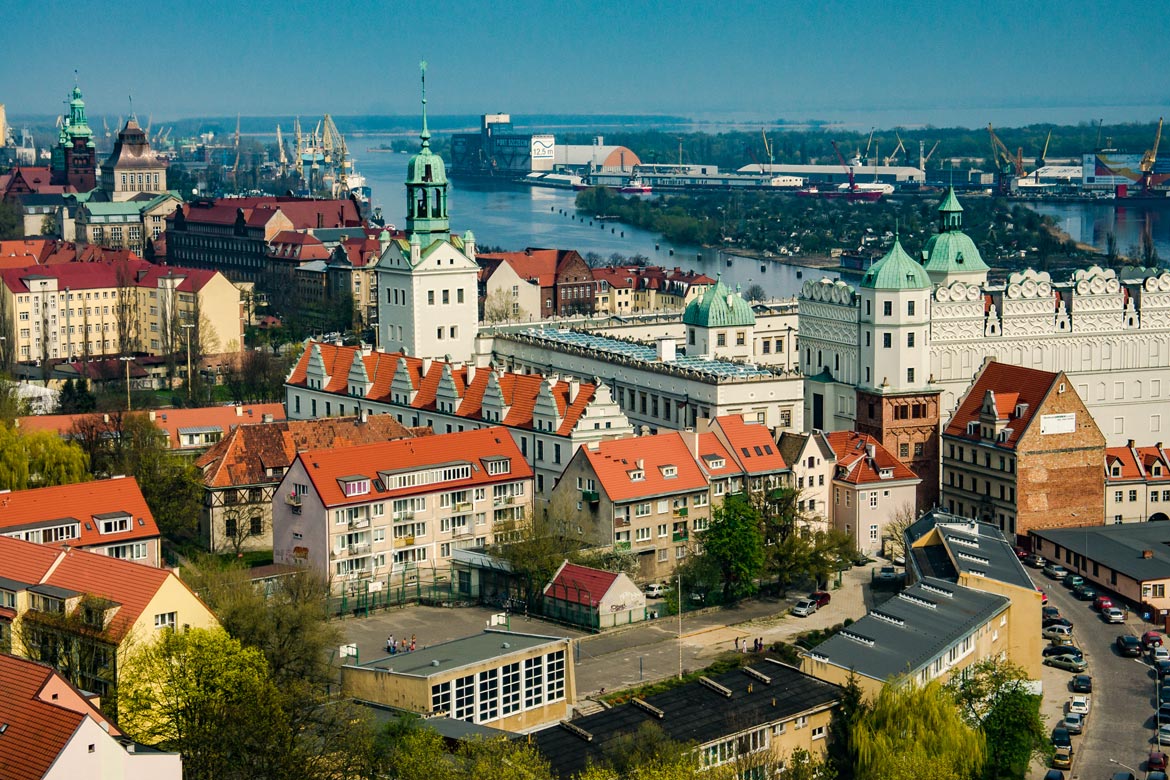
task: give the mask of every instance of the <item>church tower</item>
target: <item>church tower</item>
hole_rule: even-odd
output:
[[[962,231],[962,208],[951,186],[939,207],[939,232],[930,238],[922,252],[923,265],[933,284],[947,286],[956,281],[962,281],[968,284],[981,285],[985,283],[989,269],[972,239]]]
[[[51,180],[52,184],[72,185],[76,192],[88,192],[96,188],[96,152],[92,131],[87,122],[85,107],[80,88],[75,85],[69,103],[69,113],[63,117],[58,146],[52,151]]]
[[[473,359],[478,325],[478,267],[475,257],[475,240],[470,230],[461,237],[451,235],[447,212],[448,184],[443,160],[431,150],[426,110],[424,61],[422,68],[422,113],[421,150],[408,161],[406,182],[407,200],[406,239],[388,240],[375,268],[378,297],[378,347],[388,352],[400,352],[417,357],[464,362]]]
[[[939,406],[941,390],[935,387],[930,372],[930,296],[933,286],[924,268],[906,253],[896,236],[893,248],[866,272],[859,289],[860,376],[857,385],[856,430],[873,436],[921,478],[917,499],[919,510],[933,506],[938,499]]]

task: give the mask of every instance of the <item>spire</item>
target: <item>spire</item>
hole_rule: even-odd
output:
[[[420,62],[421,86],[422,122],[422,130],[420,136],[423,148],[429,148],[429,141],[430,135],[427,123],[427,113],[426,108],[427,104],[425,88],[425,79],[427,62],[424,60]]]
[[[938,210],[941,223],[941,229],[944,231],[960,230],[962,226],[962,206],[959,204],[952,184],[948,189],[947,194],[940,205]]]

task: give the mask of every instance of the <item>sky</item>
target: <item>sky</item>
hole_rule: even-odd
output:
[[[412,114],[418,111],[418,61],[427,59],[429,110],[437,114],[513,113],[668,114],[700,118],[851,118],[860,125],[885,117],[879,126],[923,124],[980,126],[991,108],[1029,121],[1152,121],[1170,105],[1170,73],[1164,48],[1170,31],[1170,3],[1163,0],[978,0],[871,2],[860,0],[603,1],[523,0],[421,2],[175,1],[146,5],[118,0],[1,0],[6,30],[0,97],[10,115],[59,113],[77,74],[91,116],[128,114],[130,95],[137,115],[161,120],[201,116],[317,114]]]

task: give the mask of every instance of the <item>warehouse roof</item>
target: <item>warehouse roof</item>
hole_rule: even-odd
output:
[[[1062,529],[1032,530],[1031,535],[1077,554],[1137,581],[1166,579],[1170,577],[1170,523],[1153,522],[1149,523],[1123,524]]]
[[[508,632],[496,629],[485,629],[483,633],[461,638],[422,648],[412,652],[385,657],[357,665],[361,668],[391,672],[395,674],[428,677],[446,673],[452,670],[505,657],[514,653],[546,646],[551,651],[558,646],[567,646],[568,640],[560,637]]]

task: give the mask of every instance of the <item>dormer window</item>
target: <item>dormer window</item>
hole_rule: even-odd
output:
[[[967,423],[967,435],[975,435],[979,429],[979,425],[977,421],[972,421]]]
[[[346,496],[349,497],[363,495],[370,493],[370,479],[363,476],[351,476],[342,478],[339,481]]]
[[[677,467],[673,465],[666,465],[659,468],[663,477],[668,479],[677,477]]]
[[[1111,476],[1116,477],[1121,477],[1121,471],[1120,466],[1114,465],[1111,470]]]
[[[726,464],[725,459],[721,458],[714,458],[710,460],[709,459],[708,464],[710,468],[716,470],[724,468]]]
[[[495,459],[485,459],[488,475],[502,475],[510,473],[510,459],[506,458],[497,458]]]
[[[95,515],[94,519],[101,534],[111,534],[123,532],[130,530],[132,522],[130,514],[120,513],[103,513],[105,514]]]
[[[644,471],[639,469],[635,469],[627,472],[629,479],[634,482],[644,481],[645,477]]]
[[[1162,470],[1160,464],[1154,464],[1151,469],[1152,476],[1158,477],[1162,475]]]
[[[893,468],[882,468],[879,472],[879,479],[889,479],[893,478]]]

